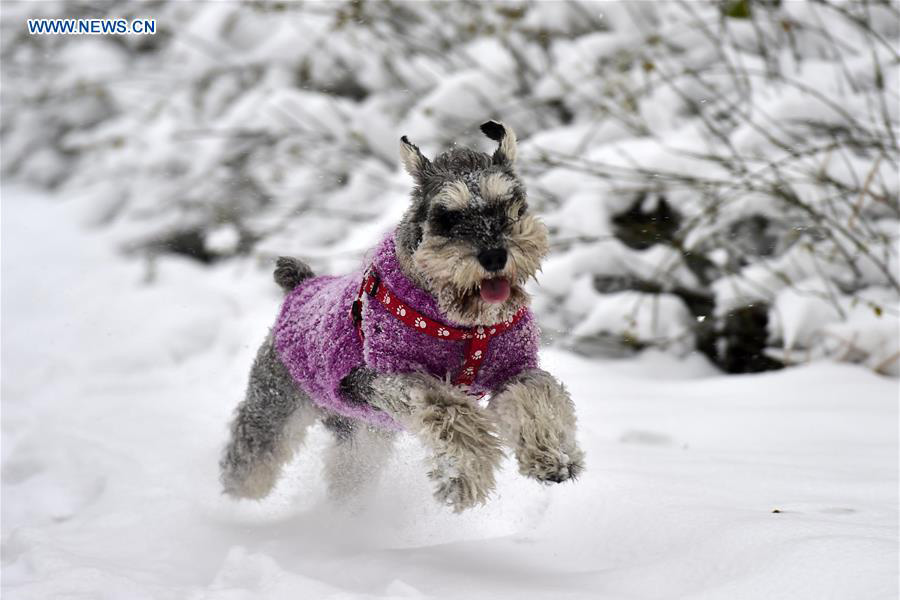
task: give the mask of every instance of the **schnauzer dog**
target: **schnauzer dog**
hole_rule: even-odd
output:
[[[508,126],[490,120],[480,129],[499,145],[492,155],[464,148],[453,148],[431,161],[404,136],[400,146],[403,165],[416,182],[410,206],[395,231],[384,239],[359,271],[345,276],[316,276],[298,259],[280,257],[273,276],[287,294],[277,321],[254,361],[245,400],[238,406],[220,466],[224,492],[235,497],[260,499],[268,494],[309,427],[318,420],[335,434],[325,461],[329,492],[341,497],[377,480],[378,467],[388,458],[396,431],[404,430],[418,437],[430,454],[428,475],[435,483],[435,497],[458,512],[485,502],[492,491],[505,444],[513,450],[521,473],[542,482],[562,482],[576,477],[583,468],[583,453],[577,446],[575,408],[563,384],[538,366],[539,333],[528,306],[529,298],[522,286],[535,274],[548,250],[547,228],[530,213],[524,187],[515,172],[516,136]]]

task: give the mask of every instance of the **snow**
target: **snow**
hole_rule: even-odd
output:
[[[520,478],[508,461],[491,504],[458,516],[433,503],[421,464],[422,448],[405,437],[377,489],[343,506],[328,505],[318,473],[327,432],[317,429],[273,495],[261,503],[231,501],[218,494],[216,463],[230,412],[240,398],[251,358],[280,302],[267,265],[246,257],[209,266],[167,256],[147,263],[115,254],[111,231],[83,229],[85,206],[14,187],[2,188],[2,591],[6,599],[97,598],[221,600],[318,598],[615,599],[890,599],[898,596],[898,382],[857,365],[825,361],[753,376],[721,376],[696,354],[680,359],[654,349],[627,360],[590,361],[558,350],[545,350],[542,363],[568,383],[578,408],[581,442],[587,453],[587,471],[578,482],[549,488]]]
[[[606,294],[598,298],[587,317],[573,329],[573,336],[577,338],[599,334],[612,335],[620,338],[627,337],[640,341],[661,339],[674,340],[686,337],[693,319],[679,299],[671,294],[643,294],[631,291]],[[682,352],[688,349],[683,347]]]
[[[204,246],[207,251],[219,254],[230,254],[236,251],[240,240],[240,232],[234,225],[230,224],[224,224],[210,231],[204,239]]]
[[[785,348],[806,347],[812,346],[823,324],[829,324],[840,320],[839,308],[829,301],[829,296],[834,296],[834,291],[822,278],[812,278],[802,282],[795,287],[784,290],[779,293],[773,307],[773,312],[779,317],[778,322],[783,324],[781,335]]]

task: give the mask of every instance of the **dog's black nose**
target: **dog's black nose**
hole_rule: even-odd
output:
[[[507,261],[507,251],[503,248],[492,248],[480,252],[477,257],[481,265],[488,271],[492,272],[501,270],[504,268]]]

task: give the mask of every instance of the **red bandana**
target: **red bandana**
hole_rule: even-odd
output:
[[[469,385],[475,380],[480,366],[485,356],[490,339],[515,325],[527,310],[523,307],[508,320],[498,324],[470,329],[457,328],[442,324],[423,315],[396,297],[386,285],[382,284],[376,271],[372,268],[368,271],[361,284],[357,299],[351,307],[351,317],[362,340],[362,294],[366,293],[377,300],[395,317],[410,327],[422,333],[441,339],[458,341],[467,339],[466,357],[461,369],[454,381],[455,385]]]

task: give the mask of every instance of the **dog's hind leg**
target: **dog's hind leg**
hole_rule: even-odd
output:
[[[410,432],[417,436],[432,453],[432,467],[427,475],[436,483],[435,496],[440,502],[450,505],[458,512],[485,502],[495,485],[495,472],[503,456],[493,422],[462,390],[435,378],[421,373],[379,374],[365,368],[358,368],[345,379],[343,389],[350,398],[360,402],[366,402],[390,414]]]
[[[325,473],[330,499],[341,502],[358,497],[377,483],[385,463],[389,458],[392,451],[395,436],[394,432],[377,429],[360,422],[333,414],[324,420],[325,426],[333,433],[334,442],[325,455]]]
[[[230,429],[231,435],[220,462],[220,477],[224,492],[235,497],[259,499],[265,497],[272,489],[280,474],[283,464],[290,459],[294,451],[302,442],[307,430],[322,413],[295,384],[287,370],[278,358],[270,334],[258,352],[252,368],[245,399],[237,408]]]

